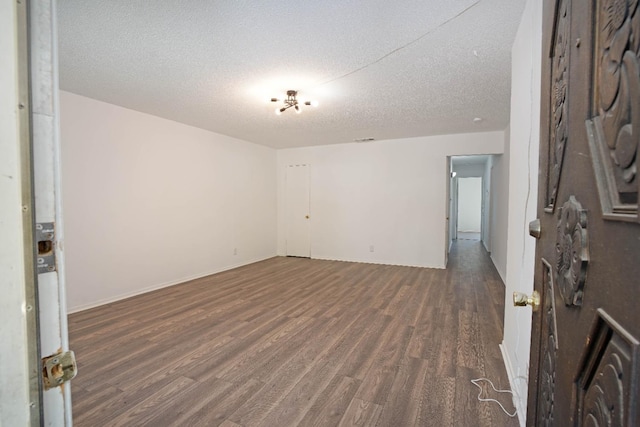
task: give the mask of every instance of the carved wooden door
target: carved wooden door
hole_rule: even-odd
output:
[[[640,426],[640,412],[640,216],[638,211],[640,119],[640,0],[545,0],[544,8],[539,201],[540,236],[536,251],[535,289],[541,296],[540,310],[534,312],[529,382],[528,425],[583,426]]]

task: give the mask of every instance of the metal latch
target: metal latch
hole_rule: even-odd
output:
[[[45,389],[46,390],[59,386],[72,379],[77,375],[77,367],[74,351],[66,351],[42,359],[42,367],[43,381]]]
[[[55,224],[52,222],[48,223],[37,223],[35,229],[35,241],[37,249],[37,274],[56,271],[56,264],[54,247],[55,231]]]
[[[535,238],[538,239],[541,237],[541,224],[540,219],[536,219],[530,222],[529,223],[529,235]]]

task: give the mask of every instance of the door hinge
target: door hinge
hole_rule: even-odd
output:
[[[69,381],[75,377],[77,373],[77,367],[74,351],[65,351],[54,355],[42,358],[42,368],[43,382],[45,390],[62,385],[64,383]]]
[[[37,251],[37,273],[39,274],[56,271],[56,263],[54,247],[55,241],[55,225],[52,221],[48,223],[37,223],[35,229],[35,240]]]

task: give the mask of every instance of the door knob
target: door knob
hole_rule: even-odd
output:
[[[541,228],[540,219],[535,219],[529,223],[529,234],[533,237],[537,239],[539,239],[541,235]]]
[[[538,311],[540,304],[540,296],[537,291],[533,291],[532,296],[527,296],[526,294],[518,292],[513,292],[513,302],[514,306],[525,306],[530,305],[533,311]]]

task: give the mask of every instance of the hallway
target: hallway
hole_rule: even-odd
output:
[[[451,253],[447,270],[278,257],[70,315],[69,320],[71,346],[76,352],[80,371],[72,386],[75,426],[131,425],[316,426],[350,425],[409,426],[517,426],[517,419],[506,416],[496,404],[477,401],[478,390],[469,380],[480,377],[490,378],[497,388],[509,388],[498,344],[502,341],[504,288],[485,250],[478,241],[457,241]],[[514,410],[509,395],[497,396],[509,411]]]

